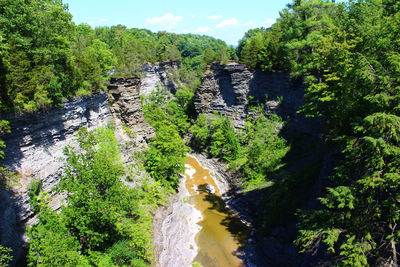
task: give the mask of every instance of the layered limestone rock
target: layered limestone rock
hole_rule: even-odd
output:
[[[144,76],[141,80],[141,87],[140,94],[144,95],[148,95],[159,86],[165,87],[167,89],[172,93],[175,93],[176,89],[176,85],[170,77],[170,72],[177,70],[178,66],[177,66],[176,62],[172,62],[168,61],[169,62],[162,62],[154,64],[147,64],[143,66],[143,72]]]
[[[12,248],[14,259],[19,260],[23,254],[26,242],[25,231],[25,225],[31,225],[36,220],[29,204],[28,188],[33,180],[38,179],[42,180],[42,189],[50,194],[52,198],[49,204],[55,210],[60,208],[63,197],[55,194],[54,186],[58,184],[65,160],[63,150],[65,146],[77,146],[76,135],[79,128],[86,127],[91,130],[111,122],[115,123],[117,130],[117,138],[120,143],[128,142],[136,144],[128,149],[140,149],[146,146],[146,139],[154,135],[154,131],[144,120],[140,98],[141,93],[149,94],[159,82],[172,90],[172,83],[167,80],[167,69],[174,66],[170,63],[145,66],[145,70],[149,71],[143,79],[135,78],[111,78],[107,94],[103,92],[87,97],[73,99],[66,102],[62,107],[35,114],[1,115],[0,120],[5,119],[10,120],[12,133],[2,137],[6,144],[4,165],[9,167],[11,171],[15,171],[19,176],[17,181],[10,184],[8,188],[0,189],[0,238],[2,245]],[[123,162],[132,162],[129,151],[123,146]],[[131,137],[124,134],[125,126],[132,129]],[[137,176],[146,175],[138,172]],[[131,182],[130,186],[134,186],[135,182]],[[144,80],[145,86],[141,85]]]
[[[233,63],[226,65],[222,65],[214,64],[202,79],[202,83],[196,92],[195,97],[195,106],[197,114],[204,113],[209,114],[215,111],[223,115],[228,116],[236,127],[242,127],[247,115],[249,105],[257,103],[264,103],[266,107],[284,117],[297,117],[296,111],[302,106],[304,92],[303,88],[297,84],[291,79],[289,74],[277,72],[272,73],[248,70],[245,65]]]
[[[146,140],[154,135],[154,129],[149,126],[145,121],[141,105],[140,92],[141,94],[141,80],[137,78],[126,78],[112,77],[108,89],[108,93],[111,113],[113,114],[117,126],[124,125],[132,129],[135,141],[139,148],[146,145]]]
[[[58,184],[64,161],[63,150],[65,146],[69,145],[73,146],[77,145],[75,138],[77,132],[80,127],[86,127],[94,129],[111,121],[112,117],[108,105],[108,100],[105,93],[99,93],[89,97],[74,99],[65,103],[62,108],[40,113],[4,116],[1,118],[10,120],[12,133],[3,137],[6,144],[4,164],[19,175],[19,180],[12,184],[9,190],[1,189],[0,194],[1,203],[0,210],[1,244],[12,248],[14,257],[18,258],[23,252],[25,224],[32,224],[33,214],[30,208],[27,192],[29,185],[33,179],[41,179],[43,190],[49,192],[52,197],[49,205],[55,209],[60,207],[62,196],[54,195],[53,187]]]

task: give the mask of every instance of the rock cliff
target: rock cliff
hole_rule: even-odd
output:
[[[154,135],[154,130],[144,121],[144,117],[141,105],[140,95],[141,93],[141,80],[136,78],[124,78],[112,77],[108,87],[109,107],[117,126],[124,125],[132,129],[135,136],[135,142],[141,147],[146,145],[146,139]]]
[[[169,70],[178,68],[175,64],[166,62],[153,65],[144,66],[144,78],[111,78],[107,93],[99,93],[89,97],[73,99],[66,102],[62,107],[37,114],[1,115],[0,119],[9,119],[11,123],[12,133],[5,136],[6,148],[6,157],[4,163],[21,176],[18,183],[10,188],[0,190],[0,237],[2,244],[12,248],[15,258],[19,258],[24,251],[23,247],[26,242],[24,238],[26,224],[31,224],[34,220],[33,214],[30,209],[27,188],[33,178],[41,179],[43,183],[43,189],[51,193],[52,199],[50,205],[55,209],[60,207],[62,196],[55,195],[52,190],[58,183],[63,164],[63,148],[68,145],[76,145],[75,137],[77,130],[81,127],[87,127],[92,130],[111,121],[116,124],[117,128],[122,129],[126,126],[132,129],[135,136],[132,140],[137,144],[137,148],[145,147],[147,139],[154,135],[154,131],[144,120],[140,99],[140,95],[147,95],[159,85],[166,87],[173,93],[177,87],[169,76]],[[248,70],[244,65],[236,64],[229,65],[213,65],[203,78],[202,83],[195,96],[195,105],[197,113],[205,113],[209,114],[215,111],[230,117],[236,127],[242,127],[247,115],[249,107],[253,102],[264,103],[271,110],[286,118],[291,117],[295,130],[318,133],[305,118],[300,117],[296,112],[303,103],[303,88],[294,82],[289,75],[282,73],[266,73]],[[132,141],[120,132],[117,137],[121,141]],[[126,156],[125,161],[133,160]],[[124,155],[130,154],[124,150]],[[174,227],[173,224],[165,227]]]
[[[148,95],[158,86],[162,86],[168,89],[171,93],[175,93],[176,89],[176,85],[170,77],[169,72],[171,70],[177,70],[178,66],[175,62],[161,62],[154,64],[147,64],[143,66],[143,72],[144,76],[141,80],[141,87],[140,94],[144,95]]]
[[[168,68],[177,68],[174,63],[167,62],[151,65],[144,65],[144,78],[112,78],[108,87],[107,94],[103,92],[86,97],[69,100],[61,107],[34,114],[0,114],[0,120],[5,119],[10,120],[12,133],[4,136],[3,140],[6,144],[4,164],[19,175],[18,181],[7,188],[0,189],[0,238],[2,245],[12,248],[14,259],[19,259],[24,252],[25,240],[25,226],[34,223],[35,219],[34,215],[30,208],[27,192],[29,185],[33,179],[41,179],[43,190],[49,192],[52,198],[50,204],[53,209],[59,209],[63,197],[55,194],[53,188],[58,184],[64,162],[63,150],[65,146],[69,145],[73,146],[77,145],[75,137],[79,128],[84,127],[94,129],[109,122],[115,123],[117,127],[117,138],[121,143],[127,141],[137,145],[132,149],[141,149],[147,145],[146,140],[154,134],[154,130],[145,122],[141,106],[140,95],[147,95],[159,85],[166,87],[171,91],[175,91],[173,82],[168,79]],[[132,128],[134,137],[128,137],[124,132],[124,126]],[[123,160],[127,162],[132,161],[128,151],[123,151]],[[145,175],[140,172],[136,175]]]
[[[286,118],[298,118],[296,111],[300,108],[303,103],[304,88],[299,84],[292,80],[289,74],[278,72],[272,73],[248,70],[245,65],[239,64],[234,64],[222,65],[214,64],[202,79],[202,83],[196,92],[195,97],[195,106],[197,114],[204,113],[209,114],[215,111],[223,115],[230,117],[233,124],[237,127],[242,126],[246,118],[249,105],[256,103],[264,103],[267,108]]]
[[[9,190],[1,189],[0,194],[1,201],[0,210],[1,243],[12,248],[15,258],[19,258],[23,251],[23,245],[25,241],[23,237],[26,223],[30,224],[33,214],[29,205],[29,198],[27,194],[28,186],[33,179],[41,179],[44,191],[50,192],[52,198],[50,205],[55,209],[59,208],[61,197],[54,194],[52,188],[59,183],[59,177],[62,172],[63,160],[63,148],[68,145],[76,145],[75,136],[79,128],[84,126],[93,129],[105,124],[113,119],[108,106],[108,100],[105,93],[99,93],[89,97],[79,98],[68,101],[60,108],[45,112],[34,114],[26,114],[3,116],[11,121],[12,133],[5,136],[4,140],[6,144],[4,164],[20,175],[18,182],[12,186]]]

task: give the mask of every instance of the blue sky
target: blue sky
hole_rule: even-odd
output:
[[[270,27],[279,16],[279,11],[286,7],[291,0],[204,0],[197,1],[183,0],[112,0],[64,0],[73,16],[73,21],[77,23],[87,23],[92,26],[108,26],[120,24],[127,26],[129,28],[145,28],[156,32],[162,30],[177,33],[192,33],[209,35],[224,40],[230,45],[236,45],[238,41],[248,29],[262,26]]]

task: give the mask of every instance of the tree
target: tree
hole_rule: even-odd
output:
[[[189,126],[187,114],[185,114],[183,98],[175,99],[163,89],[158,88],[158,90],[152,93],[148,98],[143,100],[143,109],[145,117],[156,130],[156,136],[151,141],[145,159],[145,167],[152,177],[159,181],[165,186],[171,187],[176,189],[180,178],[180,174],[184,171],[184,162],[188,148],[185,144],[180,135],[186,132]],[[180,106],[179,102],[183,103]]]
[[[28,259],[30,265],[95,266],[111,266],[124,264],[142,266],[147,266],[152,257],[151,225],[153,218],[152,211],[165,201],[165,192],[159,183],[155,182],[150,183],[146,178],[140,179],[140,184],[133,188],[128,187],[121,179],[125,174],[132,179],[132,168],[121,163],[121,157],[118,143],[114,135],[114,129],[113,125],[107,125],[90,132],[85,128],[81,128],[78,133],[79,150],[68,146],[65,149],[66,160],[65,173],[61,178],[59,192],[66,196],[65,203],[58,212],[52,211],[48,204],[49,200],[46,193],[38,190],[38,186],[32,185],[29,194],[31,198],[30,202],[37,214],[39,222],[28,230],[30,245]]]
[[[73,78],[66,73],[71,73],[71,66],[68,60],[70,53],[70,40],[73,28],[70,15],[61,1],[21,1],[7,1],[0,2],[0,22],[2,26],[2,36],[8,44],[3,47],[1,58],[2,64],[1,75],[3,79],[1,99],[3,108],[30,111],[34,111],[52,104],[60,103],[64,95],[71,94],[74,89]]]
[[[66,147],[64,152],[67,157],[67,166],[65,170],[65,174],[60,181],[60,190],[67,193],[66,201],[68,205],[63,208],[66,222],[76,239],[79,240],[81,252],[85,253],[89,250],[98,249],[116,241],[120,236],[116,224],[119,216],[118,211],[119,207],[114,204],[120,195],[123,185],[120,178],[124,172],[120,159],[118,144],[114,136],[114,130],[111,128],[99,128],[96,133],[88,132],[86,128],[80,128],[78,135],[78,141],[80,146],[86,153],[78,153],[71,147]]]
[[[0,265],[3,266],[7,266],[11,263],[13,258],[10,254],[11,253],[11,249],[6,247],[4,247],[0,245]]]
[[[60,216],[49,208],[45,202],[46,194],[41,193],[38,197],[39,198],[38,205],[40,211],[38,215],[39,224],[28,229],[28,236],[30,241],[30,245],[28,257],[29,265],[34,266],[40,265],[43,266],[80,266],[89,265],[89,263],[79,252],[79,243],[75,236],[71,236],[64,217]]]
[[[184,170],[184,160],[188,151],[188,149],[178,133],[176,126],[172,125],[160,125],[157,129],[157,134],[153,141],[150,143],[150,147],[146,155],[146,162],[145,166],[147,171],[157,180],[162,182],[166,186],[170,185],[171,187],[176,188],[180,179],[180,175]]]
[[[258,59],[258,54],[262,48],[264,44],[263,35],[261,32],[255,34],[252,38],[246,40],[246,41],[241,51],[240,56],[240,63],[244,63],[244,64],[248,65],[248,67],[253,69],[257,67]]]
[[[199,150],[202,150],[206,148],[209,144],[210,140],[209,141],[210,133],[208,122],[207,115],[202,113],[198,117],[195,123],[191,126],[190,131],[191,131],[193,135],[192,140],[192,146]]]

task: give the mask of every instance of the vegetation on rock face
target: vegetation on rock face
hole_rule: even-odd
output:
[[[231,124],[229,118],[218,114],[214,114],[208,117],[204,114],[200,114],[190,130],[193,136],[191,142],[193,148],[201,151],[206,150],[213,157],[220,158],[228,162],[232,169],[240,171],[242,175],[244,184],[248,186],[259,185],[271,179],[271,174],[282,166],[280,161],[285,155],[289,148],[283,138],[279,137],[279,124],[282,120],[275,114],[264,114],[262,107],[253,109],[254,115],[248,117],[244,129],[236,131]]]
[[[10,129],[9,122],[5,120],[1,120],[3,121],[0,121],[0,138],[3,134],[10,133]],[[4,149],[6,147],[4,141],[0,139],[0,149]],[[5,155],[3,150],[0,150],[0,160],[3,160]]]
[[[185,111],[186,102],[174,97],[164,89],[158,88],[157,91],[153,91],[149,97],[143,99],[143,108],[145,119],[155,128],[156,136],[150,142],[149,148],[146,153],[145,162],[145,168],[156,180],[161,182],[164,186],[171,187],[176,189],[181,175],[184,171],[184,162],[188,149],[181,137],[187,130],[190,125]]]
[[[10,254],[11,253],[11,249],[8,248],[0,245],[0,265],[3,266],[7,266],[11,263],[13,258]]]
[[[5,155],[3,149],[6,147],[4,141],[0,139],[0,187],[6,186],[9,179],[14,176],[14,173],[10,172],[7,168],[3,166],[2,161],[4,159]],[[12,254],[11,256],[12,251],[10,248],[0,245],[0,266],[7,266],[12,262],[13,258]],[[9,122],[4,120],[3,120],[1,121],[0,122],[0,137],[5,134],[10,132]]]
[[[342,146],[345,159],[338,165],[332,178],[333,185],[326,189],[326,194],[319,199],[324,208],[316,211],[300,212],[300,233],[296,243],[305,251],[314,251],[320,248],[320,242],[325,243],[327,250],[334,255],[341,264],[351,266],[386,263],[397,265],[398,251],[398,243],[400,239],[399,224],[400,175],[400,146],[399,79],[400,49],[399,45],[400,9],[397,1],[385,0],[362,0],[337,3],[333,1],[309,0],[307,1],[295,1],[280,13],[280,17],[270,29],[257,29],[248,32],[239,45],[240,60],[252,67],[273,71],[289,71],[294,76],[303,78],[306,88],[306,97],[308,101],[301,112],[308,116],[324,116],[326,120],[326,132],[330,140],[336,141]]]
[[[118,266],[123,265],[146,266],[152,258],[152,252],[151,231],[152,217],[151,213],[157,205],[161,204],[165,201],[162,187],[157,182],[151,183],[145,179],[139,182],[142,184],[130,189],[121,179],[122,175],[132,175],[121,161],[119,146],[115,138],[113,125],[109,125],[90,132],[85,128],[81,128],[78,134],[79,150],[72,147],[66,147],[64,152],[67,158],[67,164],[58,189],[60,193],[66,196],[65,203],[60,212],[53,211],[48,205],[49,197],[45,192],[33,191],[31,198],[39,220],[38,224],[31,227],[28,232],[30,243],[28,259],[31,266],[41,265],[84,266],[92,265],[97,266]]]

